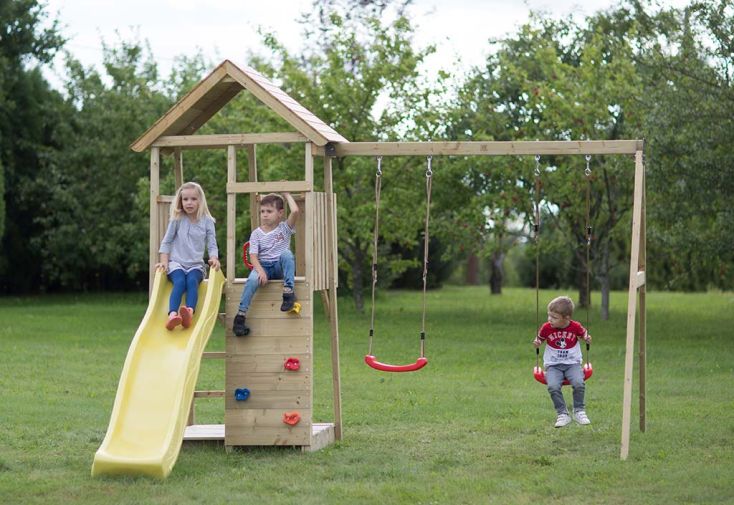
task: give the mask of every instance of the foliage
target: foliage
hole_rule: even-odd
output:
[[[684,10],[666,9],[655,14],[636,1],[631,15],[641,26],[639,40],[641,51],[638,64],[647,82],[646,91],[642,102],[649,148],[647,153],[648,183],[649,254],[654,260],[651,279],[656,285],[668,289],[698,290],[710,287],[728,288],[734,285],[734,209],[731,204],[731,195],[734,191],[734,155],[730,147],[734,141],[734,87],[732,83],[734,63],[734,3],[725,0],[692,3]]]
[[[49,155],[61,148],[58,130],[60,125],[58,108],[61,103],[61,96],[51,89],[41,74],[39,66],[49,61],[64,42],[58,31],[56,20],[48,20],[42,4],[35,0],[5,0],[0,3],[0,185],[2,189],[0,211],[0,242],[2,246],[0,253],[0,292],[30,290],[38,280],[40,252],[29,246],[28,237],[35,237],[40,230],[34,219],[37,209],[45,198],[44,172],[47,168]]]
[[[355,141],[393,140],[411,124],[429,105],[430,89],[424,88],[419,78],[418,66],[433,49],[414,50],[411,41],[413,29],[407,18],[399,16],[392,22],[383,22],[375,16],[347,16],[336,10],[318,20],[313,31],[306,31],[307,41],[300,55],[292,55],[271,36],[266,40],[275,55],[274,70],[280,78],[282,88],[346,138]],[[363,303],[363,291],[369,272],[374,216],[374,187],[375,161],[369,158],[339,159],[334,159],[333,176],[335,189],[338,193],[338,205],[340,268],[348,273],[345,286],[351,289],[357,307],[361,310]],[[381,241],[411,248],[416,242],[416,231],[421,229],[421,216],[412,211],[423,190],[423,169],[416,160],[393,158],[384,162],[384,170],[381,217]],[[382,100],[388,103],[376,118]],[[400,264],[393,263],[390,269],[396,273]]]

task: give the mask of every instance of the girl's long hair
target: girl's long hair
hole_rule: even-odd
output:
[[[182,191],[188,189],[194,189],[197,191],[199,198],[199,204],[196,217],[197,221],[203,217],[201,216],[209,216],[214,221],[216,221],[209,211],[205,195],[201,186],[195,182],[185,182],[177,191],[174,200],[171,205],[170,209],[169,220],[179,220],[185,213],[182,206]]]

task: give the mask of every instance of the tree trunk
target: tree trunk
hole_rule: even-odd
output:
[[[479,272],[479,260],[477,256],[473,253],[467,258],[466,269],[466,276],[465,281],[467,285],[480,285]]]
[[[579,267],[577,271],[578,273],[577,279],[578,291],[578,308],[584,308],[588,306],[590,302],[589,297],[587,281],[587,277],[585,248],[583,252],[577,250],[576,255]]]
[[[599,263],[599,268],[600,272],[598,277],[600,281],[601,291],[601,297],[600,318],[603,320],[609,320],[609,314],[610,292],[611,282],[609,272],[610,258],[609,241],[604,241],[601,248],[601,259]]]
[[[502,250],[495,250],[491,257],[490,291],[492,295],[499,295],[502,291],[502,285],[504,277],[503,263],[505,254]]]
[[[363,291],[364,287],[363,270],[363,252],[355,248],[351,256],[352,284],[352,292],[356,310],[361,313],[364,311],[364,300]]]

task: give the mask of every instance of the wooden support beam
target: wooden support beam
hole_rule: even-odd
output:
[[[174,165],[173,169],[174,171],[175,185],[175,189],[178,190],[183,183],[183,165],[182,152],[180,148],[175,148],[173,154]]]
[[[220,398],[225,396],[225,390],[209,390],[205,391],[194,391],[194,398]]]
[[[214,351],[208,351],[202,353],[202,359],[225,359],[226,357],[226,352]]]
[[[639,424],[641,432],[646,432],[646,281],[639,289],[639,363]],[[640,241],[640,250],[638,262],[638,271],[645,272],[647,267],[646,262],[646,180],[644,162],[644,155],[641,155],[640,163],[642,166],[642,183]]]
[[[625,367],[623,389],[623,404],[622,427],[620,458],[626,461],[629,452],[631,417],[632,389],[633,362],[638,288],[637,283],[637,274],[639,270],[643,195],[644,171],[642,160],[642,151],[638,151],[635,156],[635,172],[632,223],[632,231],[629,280],[626,338]]]
[[[251,193],[292,192],[308,192],[312,191],[313,184],[305,181],[271,181],[266,182],[229,183],[226,188],[227,193]]]
[[[152,289],[155,270],[155,265],[158,259],[159,239],[158,198],[160,195],[160,149],[153,147],[150,153],[150,202],[149,200],[150,210],[149,251],[149,294]]]
[[[456,156],[475,155],[571,155],[588,154],[592,155],[615,154],[634,154],[642,148],[643,140],[611,140],[609,141],[515,141],[511,142],[487,141],[421,142],[355,142],[334,144],[336,157],[351,156],[404,156],[427,155],[452,155]],[[319,147],[314,150],[314,155],[325,156],[325,147]]]
[[[227,256],[226,273],[227,282],[232,282],[235,278],[237,255],[235,254],[236,246],[236,227],[236,193],[227,192],[227,219],[226,252]],[[227,147],[227,185],[236,184],[236,148],[231,145]]]
[[[252,144],[247,146],[248,158],[248,168],[249,182],[257,182],[257,156],[256,145]],[[251,221],[251,230],[255,230],[259,225],[259,202],[257,199],[257,194],[255,193],[249,195],[249,205]]]
[[[179,149],[197,149],[224,148],[231,145],[239,147],[252,144],[271,144],[294,143],[304,143],[309,140],[302,134],[295,132],[279,132],[277,133],[233,134],[197,135],[162,136],[155,141],[151,146],[162,148],[166,148],[175,147]]]

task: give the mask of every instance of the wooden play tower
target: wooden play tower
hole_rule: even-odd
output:
[[[204,353],[203,358],[225,359],[226,378],[224,391],[196,391],[194,397],[225,397],[225,425],[196,425],[192,411],[184,440],[211,439],[224,440],[225,446],[270,445],[298,446],[314,451],[342,437],[337,290],[336,196],[332,184],[332,158],[351,156],[532,156],[596,155],[621,155],[634,157],[634,181],[622,422],[621,459],[628,458],[631,424],[633,359],[636,337],[639,333],[639,430],[646,430],[646,258],[645,175],[642,140],[583,141],[457,142],[350,142],[257,72],[239,67],[227,60],[220,64],[130,146],[136,153],[150,149],[150,271],[152,280],[160,242],[166,230],[171,195],[160,195],[160,168],[162,155],[172,155],[176,189],[183,183],[183,152],[192,149],[221,149],[227,152],[226,275],[225,312],[219,315],[226,329],[226,352]],[[294,192],[303,211],[296,234],[296,294],[303,307],[299,317],[279,312],[281,284],[273,281],[257,292],[247,318],[252,334],[239,338],[232,335],[232,323],[246,279],[234,277],[239,248],[247,237],[235,237],[236,194],[249,194],[253,229],[259,225],[257,194],[284,191]],[[243,89],[251,93],[294,128],[287,132],[211,135],[193,134]],[[334,423],[313,423],[313,313],[317,291],[326,308],[330,321],[334,417]],[[258,181],[256,145],[267,144],[300,143],[305,147],[303,180],[278,182]],[[318,157],[323,164],[323,192],[315,191],[314,166]],[[248,172],[246,180],[238,179],[238,151],[246,152]],[[284,422],[284,414],[298,412],[301,421],[293,426]],[[246,401],[236,399],[235,392],[246,387],[251,394]],[[284,365],[290,357],[297,359],[301,367],[293,371]]]
[[[347,140],[256,71],[249,68],[243,69],[225,60],[180,100],[130,146],[138,153],[150,148],[150,269],[152,278],[160,244],[167,228],[169,208],[174,196],[160,194],[160,168],[162,155],[172,155],[176,189],[184,182],[183,152],[192,149],[224,149],[227,155],[226,271],[225,310],[220,316],[226,330],[226,352],[204,352],[202,359],[225,359],[225,389],[221,391],[196,391],[193,397],[225,397],[224,425],[195,425],[194,402],[184,440],[224,439],[225,446],[274,445],[302,446],[305,450],[315,450],[341,438],[341,407],[337,308],[336,199],[332,189],[331,158],[324,156],[324,192],[314,191],[314,147]],[[259,226],[258,194],[284,191],[294,192],[304,213],[299,218],[295,237],[296,277],[295,292],[303,308],[298,316],[279,311],[282,282],[275,281],[259,289],[248,314],[249,336],[237,338],[232,334],[232,323],[246,279],[234,277],[241,245],[248,237],[235,237],[236,194],[249,194],[252,230]],[[192,135],[243,89],[251,93],[294,128],[292,132],[214,135]],[[313,313],[315,292],[319,292],[330,318],[331,335],[334,423],[314,423],[312,414],[313,400]],[[299,181],[266,182],[257,180],[257,144],[302,143],[305,150],[303,179]],[[248,172],[246,179],[238,174],[238,151],[246,152]],[[294,425],[284,423],[284,414],[299,413],[300,421]],[[248,389],[247,400],[237,400],[235,394],[238,389]],[[284,365],[289,360],[298,363],[297,370]]]

